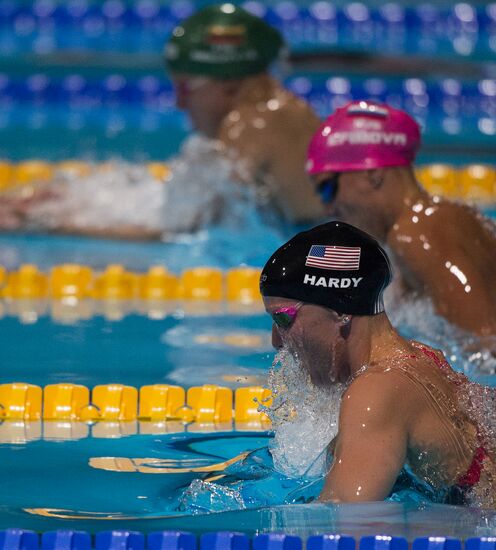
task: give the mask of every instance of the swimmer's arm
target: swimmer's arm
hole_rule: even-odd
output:
[[[44,185],[38,184],[36,187],[32,186],[28,189],[23,189],[21,194],[16,190],[10,193],[6,193],[0,196],[0,230],[16,231],[29,230],[50,230],[45,227],[34,225],[30,220],[30,212],[32,208],[43,202],[53,200],[57,201],[61,195],[57,187],[53,185]],[[51,229],[52,233],[93,237],[107,239],[138,240],[142,241],[157,240],[165,236],[162,231],[149,229],[141,226],[124,225],[102,229],[95,227],[82,227],[71,224],[69,220]]]
[[[339,430],[336,442],[333,463],[319,500],[326,502],[354,502],[382,500],[388,496],[406,459],[408,437],[405,416],[402,412],[404,399],[394,381],[388,380],[386,375],[370,375],[356,380],[343,397],[339,422]]]
[[[40,203],[58,198],[59,194],[57,187],[50,182],[46,183],[38,183],[35,185],[27,185],[19,187],[0,193],[0,230],[15,231],[25,229],[28,224],[29,213],[32,207]]]

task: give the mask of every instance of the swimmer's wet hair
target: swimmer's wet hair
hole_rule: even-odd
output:
[[[341,314],[372,315],[384,312],[383,292],[393,278],[388,255],[375,239],[366,233],[344,222],[333,221],[299,233],[276,251],[270,258],[263,269],[260,280],[261,295],[287,298],[327,307]]]

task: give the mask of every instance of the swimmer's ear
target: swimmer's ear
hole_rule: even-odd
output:
[[[239,80],[229,80],[224,83],[224,89],[227,96],[233,96],[237,95],[238,92],[241,84]]]
[[[339,330],[341,337],[345,340],[348,338],[351,332],[351,328],[353,317],[354,316],[350,315],[344,314],[346,315],[339,315],[339,317],[338,321],[340,325]]]
[[[382,187],[384,180],[384,173],[382,169],[375,169],[373,170],[369,170],[367,171],[369,182],[372,188],[375,189],[379,189]]]

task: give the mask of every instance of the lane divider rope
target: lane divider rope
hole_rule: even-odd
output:
[[[398,536],[387,536],[383,534],[362,536],[353,536],[331,532],[326,534],[314,534],[306,538],[282,532],[272,532],[255,535],[251,537],[241,532],[227,531],[206,532],[197,538],[193,533],[184,531],[156,531],[145,534],[138,531],[124,530],[101,531],[93,535],[87,531],[66,530],[46,531],[39,535],[33,531],[22,529],[8,529],[0,532],[0,550],[59,550],[69,550],[76,548],[83,550],[218,550],[303,550],[385,550],[409,550],[410,544],[406,538]],[[470,537],[465,540],[448,536],[424,536],[415,538],[411,544],[412,550],[468,550],[496,550],[496,537],[492,536]],[[30,512],[47,517],[67,518],[70,511],[54,509],[29,509]],[[101,513],[97,519],[104,519]],[[121,519],[140,519],[125,517]],[[109,514],[109,518],[118,519]],[[87,515],[84,519],[93,519]]]
[[[158,421],[170,421],[207,423],[252,422],[269,422],[267,415],[259,409],[260,404],[268,406],[272,403],[270,390],[261,386],[254,386],[238,388],[234,391],[230,388],[210,384],[192,387],[186,390],[181,386],[162,384],[147,385],[140,388],[119,384],[98,385],[90,389],[83,385],[67,383],[51,384],[44,387],[21,382],[0,384],[0,420],[52,421],[131,421],[135,420]]]
[[[177,300],[214,302],[227,301],[250,305],[261,301],[259,289],[260,269],[243,266],[230,269],[225,272],[218,268],[200,266],[184,270],[179,276],[172,273],[164,266],[159,265],[150,267],[146,273],[131,272],[119,264],[109,264],[103,272],[95,272],[91,267],[78,264],[63,264],[52,267],[48,274],[43,272],[35,265],[23,264],[18,270],[9,272],[0,265],[0,297],[6,301],[47,299],[65,302],[70,304],[84,299],[115,301],[131,300],[150,301],[166,301]]]
[[[419,180],[430,193],[443,195],[448,197],[479,202],[483,204],[494,204],[496,200],[496,169],[493,165],[485,164],[472,164],[460,167],[455,167],[449,164],[435,163],[416,167],[416,175]],[[42,160],[32,159],[15,163],[5,160],[0,160],[0,193],[22,190],[23,187],[40,183],[48,183],[57,177],[82,178],[98,172],[112,170],[112,162],[92,163],[75,159],[69,159],[59,162],[52,163]],[[166,182],[171,174],[169,164],[162,162],[148,162],[143,165],[151,176],[159,182]]]

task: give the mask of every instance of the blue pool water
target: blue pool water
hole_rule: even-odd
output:
[[[219,427],[133,421],[124,423],[0,422],[0,529],[16,526],[42,531],[70,528],[91,531],[119,528],[142,530],[182,529],[198,533],[228,529],[248,532],[281,531],[303,535],[332,531],[360,535],[383,533],[411,538],[425,534],[461,537],[496,535],[496,512],[431,504],[424,493],[400,486],[390,502],[353,505],[300,504],[318,495],[321,479],[291,477],[275,471],[268,449],[273,435],[262,431],[244,431],[232,424]],[[171,83],[162,74],[160,55],[164,39],[176,23],[204,1],[58,2],[0,0],[0,158],[61,160],[72,157],[90,159],[164,160],[177,153],[191,129],[185,115],[176,111]],[[374,98],[407,109],[423,126],[425,141],[419,159],[421,163],[441,160],[458,164],[495,161],[496,86],[494,64],[496,17],[495,4],[439,2],[435,5],[384,2],[356,2],[272,1],[244,3],[283,31],[293,53],[414,54],[427,63],[448,61],[445,73],[359,74],[353,70],[330,74],[308,69],[286,75],[285,84],[323,116],[351,98]],[[160,318],[151,318],[135,304],[106,305],[88,303],[64,319],[50,303],[2,303],[0,310],[0,383],[20,381],[41,385],[67,381],[92,387],[98,384],[119,383],[137,386],[166,382],[186,387],[208,383],[235,388],[263,383],[274,357],[270,344],[270,320],[261,310],[232,311],[225,303],[206,310],[191,304],[171,304]],[[242,264],[258,267],[298,228],[272,225],[254,215],[235,224],[206,229],[197,234],[165,243],[130,243],[60,236],[0,234],[0,264],[11,271],[28,262],[45,271],[59,263],[80,263],[100,270],[114,262],[134,271],[145,271],[150,265],[164,264],[174,273],[202,264],[227,269]],[[412,304],[414,316],[394,312],[404,335],[444,348],[452,364],[480,383],[496,386],[493,365],[463,353],[451,330],[423,304]],[[209,472],[182,471],[204,466]]]
[[[271,441],[271,433],[255,431],[241,432],[229,424],[212,433],[212,426],[203,429],[172,423],[156,426],[136,421],[124,423],[27,423],[12,427],[7,421],[0,425],[0,460],[4,467],[0,472],[3,500],[0,527],[19,526],[38,529],[75,527],[92,531],[105,528],[102,523],[119,526],[130,516],[138,529],[147,530],[185,525],[181,518],[190,518],[188,530],[217,528],[218,514],[232,509],[233,528],[245,516],[250,530],[261,521],[265,529],[273,528],[273,517],[279,517],[280,528],[290,526],[294,512],[277,506],[285,503],[288,508],[317,496],[322,480],[293,478],[275,471],[267,449]],[[6,304],[0,337],[1,382],[24,381],[43,386],[50,383],[73,382],[89,386],[115,382],[136,386],[158,383],[172,383],[186,387],[210,383],[233,387],[263,384],[274,356],[270,343],[270,319],[259,310],[231,313],[224,303],[208,315],[193,306],[177,303],[163,319],[155,320],[136,313],[135,305],[124,311],[122,319],[112,321],[101,308],[89,318],[68,324],[52,316],[50,308],[42,309],[35,322],[23,323]],[[65,237],[5,235],[0,237],[0,258],[13,269],[21,263],[37,262],[43,270],[62,261],[80,261],[99,268],[117,259],[128,268],[143,270],[158,260],[177,272],[193,263],[186,251],[199,247],[204,263],[224,268],[246,259],[225,248],[226,228],[218,227],[216,231],[192,238],[187,247],[177,243],[118,243]],[[395,494],[389,508],[372,507],[369,514],[386,514],[389,528],[410,536],[415,530],[415,521],[407,528],[402,524],[406,510],[415,516],[430,501],[425,494],[405,487]],[[496,386],[494,374],[469,361],[453,339],[443,341],[450,353],[457,354],[455,366],[467,372],[473,380]],[[400,326],[405,334],[439,346],[440,319],[426,319],[422,326]],[[481,518],[476,510],[470,527],[457,518],[453,532],[475,534],[495,529],[494,516]],[[261,239],[258,254],[250,258],[252,265],[258,265],[284,237],[284,230],[277,230],[265,243]],[[312,521],[325,523],[334,514],[341,519],[341,509],[318,505]],[[213,473],[174,473],[174,469],[214,465]],[[214,466],[234,458],[235,463],[218,473]],[[310,534],[312,528],[297,523],[295,532]],[[234,334],[247,337],[238,344],[227,337]],[[125,460],[126,467],[116,466],[115,457]],[[356,510],[343,516],[345,523],[354,517]],[[268,515],[250,510],[266,507]],[[363,523],[357,532],[365,533],[368,527]],[[434,524],[433,532],[447,523]],[[143,471],[143,463],[154,472]],[[269,229],[260,226],[261,234]]]
[[[0,336],[0,361],[3,366],[1,382],[12,381],[20,378],[38,385],[61,382],[73,382],[90,386],[115,382],[136,386],[159,383],[177,384],[186,386],[210,383],[231,386],[230,380],[237,376],[248,376],[250,382],[263,380],[270,363],[270,321],[263,314],[242,316],[221,314],[215,316],[175,318],[171,316],[162,321],[152,320],[144,316],[130,315],[121,321],[110,321],[100,315],[88,320],[80,320],[75,327],[54,322],[47,313],[34,324],[24,326],[14,317],[3,318]],[[250,347],[228,345],[221,340],[230,334],[250,336]],[[11,346],[12,340],[23,344],[18,346]],[[133,342],[131,347],[124,342]]]

